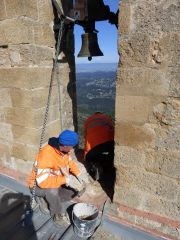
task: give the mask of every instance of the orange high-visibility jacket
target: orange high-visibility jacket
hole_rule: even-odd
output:
[[[75,162],[74,162],[69,154],[64,154],[59,151],[55,148],[49,145],[46,145],[46,146],[42,148],[36,158],[35,164],[33,165],[37,166],[37,172],[36,181],[37,185],[41,188],[57,188],[66,183],[66,179],[65,175],[69,176],[69,172],[71,172],[76,176],[80,175],[80,171],[77,166]],[[33,167],[30,179],[29,180],[29,184],[30,188],[32,188],[34,183],[35,177],[35,172],[34,167]]]
[[[113,141],[114,139],[114,129],[113,124],[111,118],[103,114],[99,113],[95,113],[86,120],[84,124],[85,143],[84,156],[93,148],[98,145],[109,141]]]

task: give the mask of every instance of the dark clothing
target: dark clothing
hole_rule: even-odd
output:
[[[96,180],[99,180],[104,174],[106,170],[110,170],[110,168],[113,168],[114,164],[113,165],[114,155],[114,141],[110,141],[102,144],[100,144],[93,148],[88,152],[86,156],[85,163],[87,170],[92,177]]]
[[[77,192],[72,189],[65,186],[59,188],[43,189],[42,189],[37,186],[36,188],[35,195],[39,197],[43,197],[47,202],[48,203],[51,216],[53,216],[56,214],[64,214],[66,211],[68,201],[69,201],[74,198],[77,194]]]

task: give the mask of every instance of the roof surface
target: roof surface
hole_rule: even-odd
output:
[[[31,196],[28,188],[13,179],[3,175],[0,175],[0,239],[3,240],[59,240],[57,239],[66,240],[84,240],[88,238],[81,238],[74,233],[73,226],[66,223],[60,227],[56,227],[50,215],[46,215],[42,213],[38,210],[34,212],[29,211],[29,205],[31,198]],[[103,220],[101,227],[95,233],[90,239],[96,239],[107,240],[111,239],[116,240],[116,239],[127,240],[160,240],[161,238],[154,237],[142,231],[135,229],[130,228],[126,226],[111,221],[106,216]]]

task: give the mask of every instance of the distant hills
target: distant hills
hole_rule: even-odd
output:
[[[99,72],[104,71],[102,72],[116,71],[118,64],[119,63],[89,63],[85,64],[78,64],[76,65],[76,69],[77,73],[84,72]]]

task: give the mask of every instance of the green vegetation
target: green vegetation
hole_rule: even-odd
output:
[[[114,119],[115,107],[115,86],[116,72],[114,71],[111,71],[107,72],[89,72],[91,73],[85,72],[77,73],[76,79],[77,93],[77,99],[78,121],[78,126],[80,138],[80,147],[83,147],[83,124],[87,117],[94,113],[94,112],[99,111],[110,116],[113,120]]]

